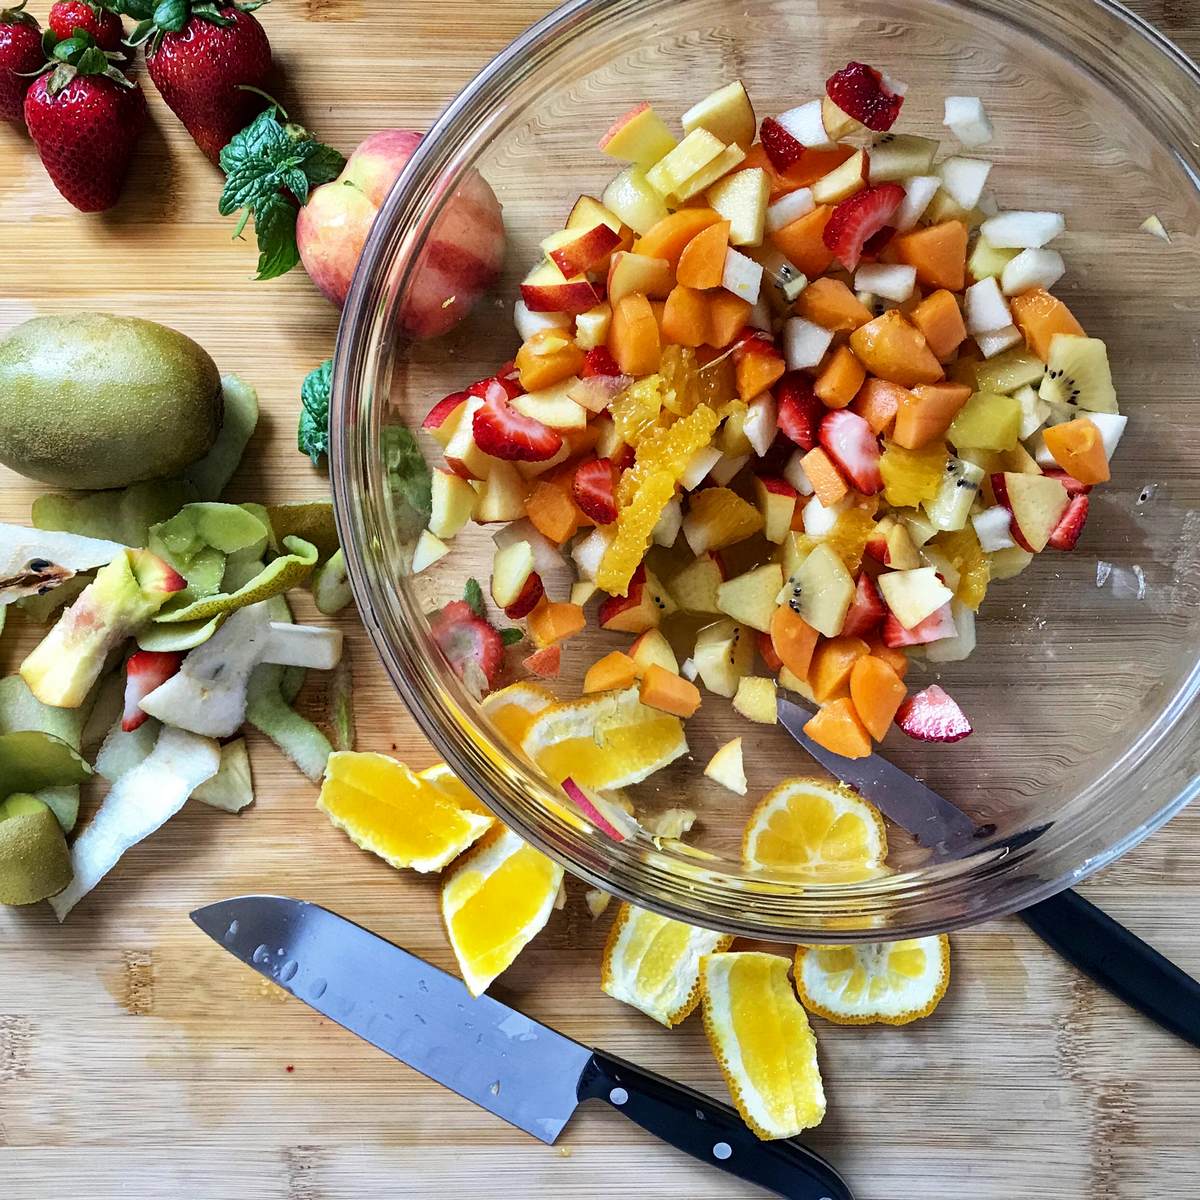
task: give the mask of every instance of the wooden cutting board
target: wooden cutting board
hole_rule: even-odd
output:
[[[239,967],[193,928],[185,914],[207,900],[259,889],[304,896],[337,909],[448,969],[454,965],[436,919],[436,882],[402,875],[357,850],[314,810],[315,789],[260,738],[251,745],[258,803],[238,818],[193,805],[130,855],[60,929],[48,910],[0,910],[0,1194],[9,1200],[358,1200],[365,1196],[548,1198],[617,1196],[701,1200],[757,1194],[657,1143],[608,1110],[581,1111],[556,1147],[542,1146],[361,1043]],[[1007,1200],[1030,1192],[1046,1200],[1200,1196],[1200,1056],[1084,981],[1011,918],[954,937],[954,982],[936,1018],[904,1030],[817,1028],[831,1111],[811,1142],[838,1163],[863,1200]],[[322,496],[328,485],[293,448],[298,388],[304,374],[330,354],[337,318],[300,271],[270,285],[252,283],[253,252],[215,212],[220,180],[151,90],[153,123],[122,205],[103,217],[81,218],[55,194],[24,137],[0,127],[0,333],[35,313],[96,308],[161,319],[184,330],[260,389],[265,415],[231,495],[263,501]],[[414,0],[276,0],[262,15],[287,78],[279,94],[294,116],[346,151],[381,125],[424,127],[472,74],[547,7],[536,0],[431,5]],[[495,989],[496,996],[569,1033],[720,1096],[724,1090],[696,1019],[670,1034],[599,992],[597,963],[609,920],[591,921],[577,886],[566,908]],[[1188,969],[1200,975],[1200,810],[1192,809],[1083,891]],[[392,691],[356,622],[347,618],[362,747],[395,752],[417,767],[435,759]],[[1200,47],[1200,16],[1186,0],[1142,0],[1132,5],[1195,53]],[[0,520],[25,522],[37,488],[0,470]],[[36,636],[18,618],[0,641],[0,669],[11,672]]]

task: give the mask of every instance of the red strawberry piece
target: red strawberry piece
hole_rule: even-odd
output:
[[[0,7],[0,119],[24,124],[23,105],[25,96],[32,82],[32,77],[45,63],[45,54],[42,47],[40,26],[34,17],[23,11],[25,0],[12,7]]]
[[[759,630],[757,636],[757,646],[759,655],[770,672],[777,674],[782,669],[783,663],[775,649],[770,634]]]
[[[876,262],[895,236],[897,231],[893,226],[885,225],[882,229],[867,239],[863,246],[861,257],[862,261]]]
[[[896,183],[885,183],[859,192],[840,202],[825,227],[823,237],[826,247],[835,254],[843,266],[851,272],[856,269],[862,257],[864,245],[887,225],[906,195],[903,187]]]
[[[968,736],[973,731],[970,722],[957,703],[939,686],[935,684],[908,698],[902,703],[895,717],[896,724],[910,737],[920,741],[945,743],[956,742]]]
[[[1065,471],[1059,468],[1050,468],[1043,471],[1046,476],[1057,479],[1064,487],[1070,497],[1074,497],[1090,493],[1093,485],[1085,484]]]
[[[880,470],[880,452],[877,438],[864,418],[848,409],[828,411],[822,420],[819,432],[820,442],[855,489],[867,496],[882,491],[883,482]]]
[[[1069,551],[1074,549],[1082,533],[1088,514],[1090,502],[1087,494],[1079,494],[1071,498],[1063,514],[1048,540],[1047,545],[1058,550]]]
[[[123,44],[124,30],[120,19],[114,12],[106,10],[102,5],[91,0],[57,0],[51,6],[48,16],[48,27],[60,40],[70,38],[76,30],[82,30],[90,35],[102,50],[119,53],[124,58],[128,57],[126,48]]]
[[[466,394],[486,399],[490,385],[500,385],[508,399],[523,394],[524,390],[520,385],[515,376],[510,376],[508,372],[502,372],[494,376],[485,378],[474,382],[466,389]]]
[[[897,119],[903,103],[903,93],[894,87],[878,70],[863,63],[852,62],[826,80],[827,94],[841,110],[870,129],[879,132],[888,131]]]
[[[553,679],[559,676],[561,664],[561,646],[558,642],[537,651],[525,658],[522,664],[527,671],[542,678]]]
[[[139,650],[130,657],[126,664],[126,683],[124,697],[124,708],[121,729],[129,733],[141,726],[149,716],[140,708],[140,701],[178,671],[183,659],[183,654],[179,652],[159,652]]]
[[[173,4],[159,4],[150,20],[139,25],[131,40],[147,43],[146,62],[149,75],[168,106],[177,115],[199,147],[216,164],[222,150],[269,102],[260,92],[268,86],[272,62],[271,48],[262,26],[249,10],[255,4],[227,4],[218,6],[207,0],[178,0]]]
[[[883,640],[888,647],[895,648],[925,644],[955,636],[957,629],[949,602],[911,629],[906,629],[890,611],[885,617],[883,629]]]
[[[790,371],[785,373],[773,388],[778,410],[778,430],[803,450],[812,450],[817,444],[819,426],[827,410],[815,393],[812,378],[799,371]]]
[[[489,387],[483,404],[476,412],[473,419],[474,439],[480,450],[489,455],[510,461],[540,462],[553,457],[562,448],[563,438],[558,432],[533,419],[516,412],[509,404],[503,385],[496,381],[495,386]]]
[[[866,572],[861,572],[858,578],[854,598],[848,611],[841,631],[843,636],[851,636],[862,637],[875,631],[888,615],[888,611],[873,580]]]
[[[580,373],[580,378],[587,378],[595,376],[618,376],[622,374],[620,367],[611,353],[606,347],[596,347],[587,352]]]
[[[537,605],[544,594],[544,585],[540,574],[536,571],[531,572],[516,599],[504,609],[506,616],[515,620],[527,616]]]
[[[488,688],[492,686],[502,664],[504,648],[500,634],[485,620],[477,615],[465,600],[456,600],[447,604],[430,619],[430,633],[456,674],[470,684],[472,674],[480,673]]]
[[[760,141],[771,165],[777,173],[784,174],[802,158],[806,151],[804,145],[795,138],[774,118],[767,117],[762,120],[760,127]]]
[[[57,189],[74,207],[84,212],[100,212],[117,204],[133,157],[134,149],[147,123],[147,106],[140,87],[126,78],[85,33],[61,45],[75,44],[55,66],[36,80],[25,95],[24,106],[25,121],[40,158]]]
[[[613,467],[618,475],[633,467],[636,460],[636,453],[633,447],[627,444],[623,444],[612,460]]]
[[[436,429],[441,427],[449,417],[468,397],[469,393],[465,391],[461,391],[446,396],[431,408],[422,422],[422,429]]]
[[[616,519],[618,511],[614,493],[614,474],[612,464],[606,457],[586,460],[577,467],[573,478],[572,491],[575,502],[586,515],[600,525],[610,524]]]

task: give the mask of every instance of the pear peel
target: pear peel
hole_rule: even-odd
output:
[[[25,905],[37,903],[61,891],[70,884],[72,877],[70,855],[61,826],[54,814],[44,803],[32,796],[17,793],[0,802],[0,905]]]

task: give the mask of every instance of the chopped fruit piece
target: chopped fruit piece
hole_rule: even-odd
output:
[[[754,141],[756,122],[752,106],[741,80],[734,80],[695,104],[683,114],[681,121],[685,134],[698,127],[706,128],[726,144],[735,143],[747,148]]]
[[[444,449],[457,423],[456,417],[461,417],[469,394],[463,391],[448,395],[431,408],[422,422],[422,428],[427,430]]]
[[[1066,334],[1081,337],[1085,336],[1084,330],[1066,305],[1060,300],[1041,288],[1036,288],[1012,299],[1011,306],[1014,322],[1024,336],[1028,348],[1044,362],[1049,360],[1052,338],[1057,334]]]
[[[765,223],[765,231],[772,234],[813,211],[815,205],[810,188],[802,187],[788,193],[773,201],[768,207]]]
[[[1014,449],[1018,442],[1021,420],[1021,405],[1015,397],[994,393],[976,392],[959,411],[947,432],[947,438],[961,452],[969,449],[980,450],[1005,451]]]
[[[608,303],[604,302],[575,317],[576,341],[579,346],[589,352],[598,347],[603,347],[607,340],[611,324],[612,310]]]
[[[777,723],[776,690],[775,680],[769,678],[747,676],[740,679],[732,703],[734,710],[747,719],[757,723],[773,725]]]
[[[647,101],[642,102],[618,119],[599,141],[600,150],[614,158],[647,167],[657,162],[676,146],[675,139]]]
[[[421,532],[413,552],[411,569],[413,574],[418,574],[447,554],[450,548],[426,528]]]
[[[730,223],[729,241],[732,246],[761,244],[763,236],[766,211],[770,195],[770,182],[765,169],[751,168],[728,175],[710,188],[706,194],[709,205]]]
[[[514,746],[519,746],[535,716],[556,702],[554,694],[537,684],[526,682],[520,682],[492,693],[483,700],[481,706],[483,712],[490,718],[504,738]]]
[[[650,475],[639,488],[635,499],[621,511],[617,524],[616,536],[606,550],[596,577],[597,585],[615,596],[625,595],[629,589],[631,580],[644,554],[653,531],[664,509],[675,494],[675,478],[666,471],[657,471]]]
[[[880,459],[879,467],[885,490],[884,499],[894,507],[914,507],[937,496],[943,481],[948,456],[943,442],[931,442],[920,450],[911,450],[897,444],[888,443]]]
[[[804,157],[807,148],[774,118],[768,117],[761,122],[760,135],[762,146],[773,169],[780,174],[785,173]]]
[[[784,480],[772,477],[756,477],[754,481],[755,495],[759,510],[763,517],[763,533],[767,540],[776,544],[782,544],[790,530],[796,506],[797,492],[792,485]]]
[[[908,656],[901,649],[888,646],[880,636],[869,642],[872,656],[886,662],[902,680],[906,674],[909,664]]]
[[[983,222],[980,233],[994,246],[1001,248],[1041,248],[1065,232],[1065,221],[1061,214],[1046,212],[1003,212]]]
[[[877,581],[882,595],[890,610],[905,628],[911,630],[954,598],[952,591],[943,584],[932,566],[913,570],[884,572]]]
[[[725,577],[719,562],[711,553],[702,553],[675,575],[670,586],[671,595],[678,607],[688,612],[717,614],[719,610],[716,605],[717,589]]]
[[[845,618],[842,636],[855,639],[862,638],[875,632],[882,623],[888,613],[875,584],[866,572],[861,572],[858,578],[854,598]]]
[[[830,702],[819,710],[804,726],[804,732],[819,745],[833,753],[849,758],[868,757],[871,753],[871,741],[849,698],[841,698]]]
[[[944,160],[938,168],[944,190],[958,207],[966,211],[974,210],[980,202],[993,164],[985,160],[957,156],[953,156]]]
[[[613,255],[609,268],[607,280],[607,295],[610,305],[617,306],[624,297],[637,293],[656,299],[666,298],[673,284],[673,274],[670,263],[664,258],[649,257],[633,252],[620,251]]]
[[[509,522],[521,519],[525,511],[527,483],[510,463],[501,461],[495,463],[486,479],[482,481],[473,515],[476,523]]]
[[[1007,472],[994,474],[990,480],[997,503],[1006,507],[1012,515],[1011,534],[1020,547],[1035,554],[1044,549],[1068,505],[1068,497],[1065,487],[1058,480],[1046,476]]]
[[[679,284],[688,288],[705,289],[721,286],[726,259],[726,252],[729,248],[730,223],[725,220],[719,220],[714,223],[709,222],[691,237],[678,256],[676,272],[676,277]],[[673,215],[678,216],[688,212],[708,213],[706,209],[692,210],[684,209]]]
[[[559,677],[561,666],[561,645],[556,644],[541,648],[521,661],[525,669],[541,678],[552,679]]]
[[[904,179],[905,199],[894,214],[892,223],[897,232],[904,233],[914,228],[929,208],[931,203],[940,190],[940,177],[926,174]]]
[[[968,333],[975,335],[991,333],[1006,329],[1012,325],[1012,316],[1008,305],[994,277],[988,277],[970,286],[964,296],[964,319]]]
[[[431,484],[431,515],[429,523],[429,531],[439,538],[452,538],[462,529],[471,517],[477,498],[476,493],[469,483],[454,473],[438,470],[433,472]]]
[[[769,336],[756,333],[739,342],[733,352],[737,393],[740,399],[748,402],[773,386],[785,372],[785,362]]]
[[[565,276],[584,274],[603,266],[615,250],[621,248],[624,243],[621,233],[607,224],[600,222],[586,231],[566,229],[544,240],[542,246],[548,256]],[[520,330],[520,314],[517,313],[518,329]]]
[[[945,101],[944,124],[964,147],[975,148],[990,142],[993,136],[993,129],[980,99],[976,97],[960,96],[948,96]]]
[[[502,825],[494,829],[450,870],[441,883],[441,914],[463,978],[472,996],[480,996],[548,922],[563,879],[563,869]]]
[[[414,774],[407,766],[385,755],[365,752],[335,752],[329,756],[317,806],[360,848],[376,854],[397,869],[409,868],[422,872],[440,871],[494,826],[494,818],[474,808],[458,805],[446,791]]]
[[[493,561],[491,581],[492,598],[499,607],[506,608],[514,603],[521,594],[528,580],[534,573],[534,554],[532,544],[525,540],[518,540],[497,549]]]
[[[1011,514],[1003,505],[996,505],[970,517],[982,551],[989,552],[1007,549],[1016,545],[1010,535]],[[1068,495],[1076,494],[1068,486]],[[1065,479],[1059,479],[1065,485]]]
[[[798,315],[811,322],[836,333],[850,333],[871,320],[871,314],[843,281],[828,277],[820,277],[812,280],[796,301],[795,310]]]
[[[735,794],[742,795],[747,794],[747,779],[745,774],[742,747],[742,737],[737,737],[724,744],[713,756],[704,769],[705,776],[714,780]]]
[[[917,740],[929,742],[950,743],[962,740],[972,732],[971,724],[956,702],[939,685],[933,685],[906,699],[901,705],[895,719],[896,723],[906,735]]]
[[[708,301],[702,292],[683,286],[675,286],[667,298],[662,321],[662,337],[666,343],[691,347],[697,347],[707,342],[709,330],[708,311]]]
[[[476,444],[483,453],[502,460],[536,462],[553,457],[562,447],[562,435],[538,421],[522,415],[513,409],[500,387],[489,387],[488,394],[474,414],[472,427]]]
[[[832,149],[835,145],[835,141],[831,136],[824,119],[824,108],[821,100],[814,100],[780,114],[776,120],[786,133],[806,148],[817,149]]]
[[[1022,386],[1041,383],[1046,371],[1044,363],[1027,350],[1021,349],[1002,354],[987,362],[977,364],[975,368],[975,387],[979,391],[1008,394],[1017,392]]]
[[[574,535],[579,526],[580,513],[571,498],[563,488],[548,482],[538,482],[525,503],[525,513],[538,531],[552,542],[561,545]]]
[[[789,371],[779,381],[775,389],[778,430],[803,450],[811,450],[817,445],[820,423],[825,414],[825,408],[815,393],[814,384],[810,377],[798,371]]]
[[[479,691],[492,686],[502,664],[504,647],[499,633],[485,620],[477,615],[465,601],[457,600],[447,604],[430,619],[430,634],[455,672],[470,686],[473,678],[478,682],[482,681]]]
[[[720,215],[711,209],[700,207],[681,209],[665,217],[634,243],[633,250],[635,255],[648,257],[653,260],[666,260],[673,272],[677,270],[683,253],[705,229],[724,223]]]
[[[1108,461],[1100,431],[1094,421],[1086,417],[1080,417],[1070,421],[1046,428],[1043,435],[1044,443],[1060,467],[1081,484],[1092,485],[1106,481],[1111,477]]]
[[[905,196],[904,189],[895,183],[887,183],[860,191],[839,203],[822,234],[826,245],[847,270],[854,271],[862,256],[864,244],[886,226]],[[814,188],[814,197],[821,199]],[[849,161],[842,170],[851,167]]]
[[[860,493],[869,496],[878,492],[884,487],[879,467],[880,454],[876,436],[862,417],[850,411],[836,410],[826,414],[820,426],[820,440],[839,470]],[[820,488],[808,469],[806,457],[805,469],[820,496]]]
[[[821,642],[816,648],[807,677],[814,700],[819,704],[849,696],[849,681],[854,662],[870,653],[866,643],[857,637],[843,635]]]
[[[975,342],[984,358],[989,359],[1018,345],[1021,340],[1021,333],[1014,324],[993,332],[974,334]]]
[[[642,703],[648,707],[684,718],[692,717],[701,704],[701,694],[694,684],[658,664],[651,664],[643,674],[639,694]]]
[[[988,558],[981,545],[975,526],[968,526],[960,530],[941,533],[931,545],[946,555],[950,563],[959,574],[959,579],[954,588],[957,599],[973,611],[977,611],[986,593],[990,577],[990,567]]]
[[[610,524],[616,519],[618,511],[614,494],[613,469],[608,459],[588,459],[577,467],[574,473],[572,485],[572,494],[575,502],[584,514],[600,525]]]
[[[666,205],[662,197],[648,182],[645,170],[639,166],[634,165],[619,173],[606,188],[602,197],[604,205],[623,222],[639,234],[647,233],[656,223],[667,215]]]
[[[775,651],[769,632],[759,631],[757,637],[757,647],[759,656],[771,674],[777,675],[784,666],[782,660]]]
[[[528,616],[528,629],[535,646],[541,648],[552,645],[576,634],[585,628],[586,620],[583,610],[577,605],[566,602],[554,602],[546,601],[535,608]]]
[[[916,274],[914,267],[897,264],[873,262],[867,262],[860,265],[855,275],[854,284],[857,291],[872,294],[883,300],[904,304],[915,296]]]
[[[937,663],[963,661],[974,652],[976,645],[976,624],[974,612],[956,599],[951,605],[951,609],[956,631],[954,635],[931,643],[926,646],[925,655],[927,661]]]
[[[572,315],[586,311],[596,305],[602,298],[594,284],[582,275],[567,278],[553,262],[544,261],[526,277],[520,288],[522,300],[528,311],[535,313],[546,312]]]
[[[1084,528],[1089,509],[1089,498],[1085,493],[1070,499],[1059,521],[1047,541],[1048,547],[1062,551],[1069,551],[1074,549]]]
[[[1039,388],[1039,399],[1053,404],[1070,405],[1094,413],[1117,414],[1118,406],[1105,343],[1098,339],[1056,333],[1051,339],[1046,373]]]
[[[598,346],[589,350],[584,357],[584,362],[579,371],[580,376],[584,379],[600,376],[620,376],[621,372],[618,364],[607,347]]]
[[[832,409],[845,408],[851,404],[865,380],[867,373],[848,346],[841,346],[835,352],[815,382],[814,389],[815,393],[825,406]]]
[[[709,330],[710,344],[719,349],[727,347],[740,335],[745,328],[751,311],[751,304],[743,298],[727,291],[720,291],[709,296]]]
[[[867,731],[875,741],[882,741],[908,691],[901,679],[887,662],[871,656],[859,657],[853,664],[849,678],[849,692],[854,708]]]
[[[633,662],[640,678],[649,666],[657,664],[672,673],[679,674],[679,664],[669,642],[659,630],[655,628],[646,631],[638,636],[630,647],[629,656]]]
[[[543,581],[539,573],[535,571],[530,574],[516,599],[504,608],[505,615],[514,620],[520,619],[530,614],[536,608],[543,598],[545,593]]]
[[[735,695],[739,681],[749,673],[754,661],[755,641],[751,631],[729,620],[722,620],[701,630],[696,639],[693,655],[698,674],[707,689],[715,693],[731,698]]]
[[[852,61],[846,67],[832,75],[826,82],[827,95],[843,112],[873,131],[884,132],[891,128],[898,116],[903,103],[903,90],[897,89],[895,83],[870,66]]]
[[[710,550],[718,550],[747,538],[763,529],[763,518],[755,508],[740,496],[724,487],[706,489],[692,494],[689,511],[683,522],[683,533],[694,554],[698,555]]]
[[[965,384],[917,384],[902,401],[897,412],[892,438],[896,444],[910,450],[918,450],[944,438],[953,421],[973,393]]]
[[[675,611],[675,602],[654,574],[646,570],[644,565],[639,567],[631,579],[626,596],[612,595],[601,605],[598,615],[600,626],[606,629],[640,634],[659,625],[663,617]]]
[[[625,297],[615,305],[609,333],[609,346],[622,372],[636,377],[646,375],[658,369],[661,350],[659,327],[649,300],[644,295],[634,294]]]
[[[824,240],[825,230],[834,212],[833,206],[821,204],[810,212],[771,234],[771,241],[797,269],[811,279],[821,276],[830,266],[835,256]]]
[[[890,516],[883,516],[871,533],[864,548],[866,553],[879,562],[898,570],[915,569],[922,565],[909,527]],[[931,525],[930,537],[934,531]]]
[[[823,507],[830,508],[848,495],[848,487],[828,453],[823,448],[817,447],[807,453],[802,460],[802,466],[815,491],[816,498]]]
[[[931,352],[940,360],[944,361],[950,358],[966,338],[967,334],[962,314],[954,294],[946,289],[938,289],[925,298],[910,314],[910,319],[925,338]]]
[[[968,234],[966,226],[958,220],[949,220],[936,225],[899,235],[892,241],[891,248],[899,262],[916,267],[918,281],[923,287],[961,291],[965,283]]]
[[[814,182],[811,189],[814,201],[820,205],[836,204],[849,198],[866,187],[867,169],[867,159],[865,151],[859,150],[839,166]]]
[[[124,705],[121,728],[124,732],[131,732],[137,729],[148,719],[148,715],[140,706],[140,700],[165,682],[179,670],[183,657],[181,652],[160,652],[140,650],[130,656],[125,665],[126,682],[124,692]]]
[[[776,605],[776,598],[783,585],[782,567],[777,563],[768,563],[720,584],[717,591],[717,606],[720,611],[740,623],[765,632],[769,630]]]
[[[921,334],[896,310],[890,310],[851,334],[850,347],[867,370],[883,379],[911,388],[918,384],[932,384],[943,378],[943,370]]]
[[[624,689],[632,685],[637,677],[637,666],[629,656],[619,651],[613,651],[596,662],[586,672],[582,689],[584,694],[611,690]]]
[[[725,144],[706,129],[698,128],[693,130],[677,145],[646,171],[646,181],[664,198],[672,196],[693,176],[718,157],[725,148]]]
[[[884,644],[891,648],[896,648],[917,645],[923,645],[956,636],[957,630],[950,603],[941,608],[911,629],[906,629],[894,615],[890,614],[885,618],[883,633]]]
[[[681,923],[623,902],[608,938],[604,952],[601,976],[602,988],[608,995],[641,1011],[670,1029],[688,1017],[700,1001],[700,963],[705,955],[725,951],[732,943],[732,937]]]
[[[847,786],[816,779],[799,778],[784,781],[763,798],[749,819],[743,838],[743,856],[749,864],[771,867],[810,868],[829,872],[832,878],[843,872],[873,872],[883,865],[888,850],[884,823],[878,811]]]
[[[759,458],[765,460],[772,451],[778,431],[777,405],[770,391],[764,391],[748,403],[747,410],[743,423],[743,432],[754,452]]]
[[[950,974],[949,940],[943,935],[898,941],[840,946],[798,947],[793,968],[800,1002],[811,1012],[840,1025],[865,1025],[870,1024],[905,1025],[932,1014],[947,990]]]
[[[919,136],[889,133],[875,140],[869,148],[869,179],[872,184],[887,182],[902,182],[929,174],[939,147],[937,141]]]
[[[1037,287],[1048,289],[1058,282],[1066,271],[1065,261],[1057,251],[1045,249],[1028,249],[1021,252],[1005,266],[1001,279],[1002,290],[1006,296],[1016,296]]]
[[[835,637],[840,633],[855,590],[854,580],[841,559],[828,545],[820,544],[812,550],[784,584],[780,600],[809,625],[827,637]],[[781,647],[777,646],[781,656],[788,663]]]
[[[908,389],[881,379],[868,378],[856,396],[851,406],[852,410],[862,417],[876,435],[885,435],[890,432],[901,404],[910,394]]]
[[[807,679],[813,655],[819,635],[817,631],[799,616],[789,604],[783,604],[775,610],[771,618],[770,633],[772,647],[784,666],[797,678],[803,680]]]
[[[977,236],[967,264],[968,275],[971,279],[978,281],[991,276],[1000,276],[1007,265],[1018,255],[1019,251],[1011,249],[1001,249],[993,246],[983,236]]]

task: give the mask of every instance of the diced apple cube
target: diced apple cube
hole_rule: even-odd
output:
[[[714,184],[738,166],[746,156],[742,148],[735,144],[726,146],[719,155],[679,187],[669,198],[672,208],[696,196]]]
[[[945,160],[938,168],[944,189],[958,205],[967,210],[974,209],[979,203],[993,164],[985,160],[954,156]]]
[[[823,505],[817,496],[813,495],[809,498],[802,511],[804,531],[809,537],[818,538],[828,536],[833,530],[839,518],[849,505],[849,498],[845,498],[830,506]]]
[[[815,490],[803,467],[803,459],[806,452],[799,448],[793,451],[784,468],[783,477],[796,491],[801,496],[812,496]]]
[[[776,544],[782,544],[789,534],[797,500],[796,490],[786,481],[770,477],[756,477],[754,483],[756,500],[764,521],[763,535],[769,541]]]
[[[990,276],[977,282],[967,289],[964,298],[964,314],[967,331],[972,335],[997,331],[1012,325],[1012,313],[995,278]]]
[[[416,574],[421,572],[434,562],[443,557],[449,552],[449,547],[427,529],[422,531],[414,548],[412,562],[412,573]]]
[[[516,601],[534,569],[534,554],[532,545],[528,541],[520,540],[496,550],[493,561],[491,583],[492,598],[500,608],[506,608]]]
[[[689,134],[697,128],[707,129],[725,144],[736,143],[747,149],[755,139],[757,125],[753,108],[744,86],[740,80],[734,80],[695,104],[682,115],[681,122],[684,131]]]
[[[887,606],[903,627],[910,630],[952,600],[954,594],[941,581],[933,567],[923,567],[913,570],[884,572],[877,578],[877,585]]]
[[[1007,508],[1001,505],[995,505],[971,516],[971,520],[982,549],[986,552],[990,552],[1007,549],[1015,545],[1010,532],[1011,517]]]
[[[799,317],[792,317],[785,322],[783,332],[783,347],[788,369],[793,370],[813,367],[821,362],[833,339],[833,331]]]
[[[799,188],[782,196],[768,206],[765,222],[765,228],[767,232],[773,233],[813,211],[815,204],[810,188]]]
[[[674,148],[676,142],[667,127],[648,102],[643,102],[619,118],[600,140],[599,149],[609,156],[645,167],[657,162]]]
[[[1004,248],[1041,248],[1065,232],[1065,219],[1060,213],[1015,211],[1001,213],[984,221],[980,231],[993,246]]]
[[[865,151],[859,150],[841,165],[811,185],[813,198],[817,204],[831,204],[838,203],[863,189],[866,185],[867,159]]]
[[[749,454],[733,456],[723,456],[712,469],[709,474],[713,481],[720,486],[724,486],[737,476],[749,461]]]
[[[704,769],[704,775],[737,795],[747,795],[747,778],[745,772],[741,737],[737,737],[726,743],[714,754]]]
[[[964,147],[973,148],[984,145],[991,141],[993,136],[993,128],[980,99],[976,97],[962,96],[949,96],[945,99],[944,124]]]
[[[1057,479],[1048,476],[1006,472],[993,475],[991,481],[996,501],[1008,508],[1012,518],[1011,529],[1013,538],[1021,548],[1036,554],[1045,548],[1069,501],[1066,489]]]
[[[610,305],[617,305],[624,296],[639,292],[650,298],[665,299],[674,285],[673,272],[669,260],[625,251],[618,251],[611,259],[607,280],[607,298]]]
[[[576,333],[575,340],[581,349],[589,350],[606,345],[612,317],[611,304],[603,302],[575,317]]]
[[[776,597],[783,584],[782,567],[777,563],[768,563],[720,584],[717,591],[717,605],[719,610],[740,623],[765,632],[769,631],[771,618],[777,606]]]
[[[630,646],[628,654],[635,664],[640,677],[651,665],[656,665],[674,674],[679,674],[679,664],[670,644],[659,629],[650,629],[639,635]]]
[[[1057,251],[1050,249],[1025,249],[1006,264],[1001,275],[1001,287],[1005,296],[1014,296],[1035,288],[1051,289],[1066,272],[1065,261]]]
[[[603,193],[603,204],[639,234],[645,234],[660,220],[669,214],[662,196],[647,181],[645,171],[640,167],[632,166],[619,173],[610,183]]]
[[[675,496],[670,499],[664,507],[650,537],[655,544],[668,548],[673,546],[681,528],[683,517],[682,504],[679,497]]]
[[[752,168],[729,175],[710,188],[706,194],[709,205],[730,223],[730,245],[757,245],[761,243],[765,224],[765,216],[770,194],[770,179],[763,168]]]
[[[588,412],[568,395],[569,391],[580,382],[577,376],[571,376],[546,388],[533,392],[524,393],[512,398],[510,405],[516,411],[551,428],[560,430],[581,429],[587,425]]]
[[[547,329],[569,329],[573,318],[565,312],[532,312],[521,298],[514,304],[514,323],[519,336],[527,342],[534,334]]]
[[[992,332],[975,334],[974,339],[985,359],[989,359],[1022,343],[1023,336],[1018,328],[1014,324]]]
[[[758,303],[763,275],[763,267],[748,256],[728,246],[726,253],[722,278],[722,287],[752,305]]]
[[[479,523],[516,521],[524,516],[527,491],[527,483],[511,463],[498,459],[486,479],[482,483],[474,511],[474,519]]]
[[[893,215],[891,223],[898,232],[906,232],[914,228],[929,206],[940,189],[941,182],[939,177],[924,175],[910,178],[903,181],[906,196]]]
[[[431,484],[431,515],[429,523],[429,531],[440,539],[453,538],[470,520],[476,500],[476,493],[467,481],[454,473],[438,470],[433,472]]]

